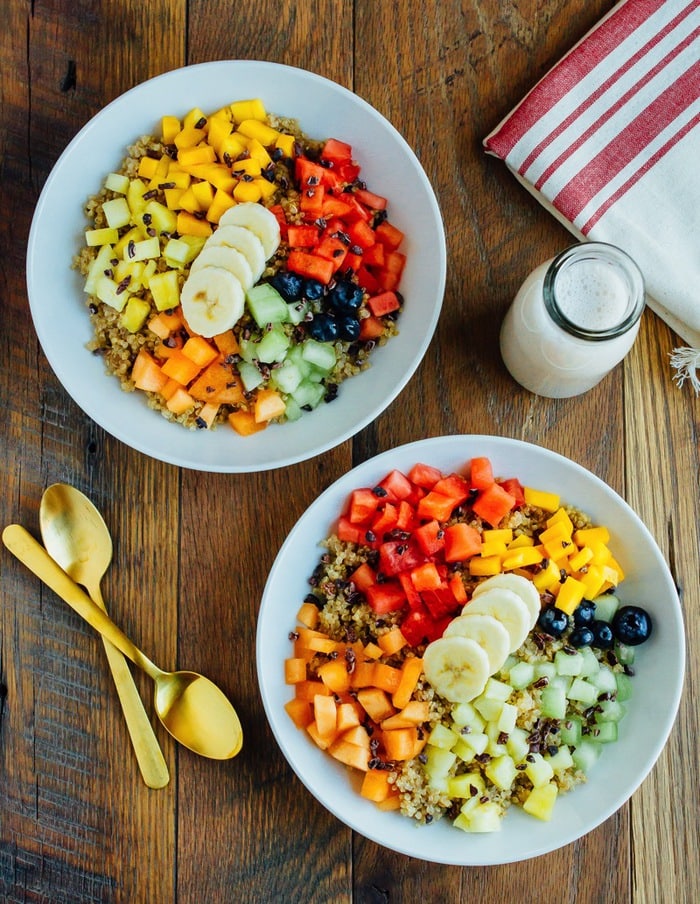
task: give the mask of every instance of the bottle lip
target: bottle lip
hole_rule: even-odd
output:
[[[612,244],[598,242],[583,242],[572,246],[559,253],[551,262],[545,274],[543,292],[545,307],[553,321],[566,332],[576,337],[590,341],[604,341],[622,335],[637,323],[645,307],[645,289],[642,275],[637,265],[627,253]],[[587,328],[570,320],[557,304],[555,286],[557,277],[561,271],[573,262],[582,260],[602,260],[616,265],[623,271],[628,283],[630,300],[625,317],[614,326],[599,330]]]

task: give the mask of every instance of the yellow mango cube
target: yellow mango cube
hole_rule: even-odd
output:
[[[513,533],[512,529],[509,528],[505,529],[485,529],[482,534],[483,542],[487,542],[495,540],[502,542],[505,544],[510,544],[513,540]]]
[[[250,119],[265,121],[267,117],[265,107],[261,99],[255,97],[254,99],[242,100],[234,102],[230,105],[230,110],[233,117],[237,122],[241,122]]]
[[[581,602],[586,594],[586,587],[582,582],[568,575],[567,578],[561,586],[557,595],[556,606],[570,616]]]
[[[206,134],[204,130],[191,127],[183,127],[175,137],[173,142],[179,151],[186,148],[193,148],[206,138]]]
[[[501,573],[501,560],[500,556],[492,556],[485,558],[478,556],[474,556],[469,561],[469,571],[471,575],[475,577],[495,575]]]
[[[178,151],[178,161],[183,168],[185,168],[193,165],[210,163],[216,161],[216,153],[214,148],[208,144],[200,144],[193,147],[184,147]]]
[[[196,199],[199,205],[199,209],[203,211],[207,211],[213,200],[214,196],[214,190],[211,184],[206,181],[201,181],[192,184],[190,190]]]
[[[261,198],[261,191],[259,186],[255,180],[248,181],[242,180],[234,187],[233,196],[237,202],[258,202]]]
[[[247,119],[239,122],[237,129],[240,133],[252,139],[254,139],[260,144],[266,147],[274,146],[279,136],[279,132],[264,122],[254,119]]]
[[[610,535],[608,529],[602,525],[596,527],[576,529],[573,534],[574,542],[581,547],[588,544],[591,540],[595,540],[601,543],[606,544],[610,541]]]
[[[274,145],[281,150],[285,157],[292,158],[294,155],[295,138],[291,135],[280,133]]]
[[[217,189],[207,212],[207,219],[212,223],[218,224],[222,214],[236,203],[232,195],[220,189]]]
[[[191,213],[185,210],[181,210],[177,216],[177,231],[182,236],[206,237],[212,234],[212,228],[207,220],[197,218]]]
[[[186,114],[183,120],[183,128],[189,128],[205,130],[209,119],[199,107],[195,107]]]
[[[524,496],[526,504],[542,509],[545,511],[555,512],[560,506],[560,498],[557,494],[528,487],[524,487]]]
[[[180,121],[176,116],[166,115],[161,118],[161,136],[164,144],[172,144],[176,136],[181,131],[181,125]]]
[[[535,547],[525,547],[509,552],[502,560],[502,567],[504,571],[507,571],[532,565],[539,564],[543,558],[542,553]]]

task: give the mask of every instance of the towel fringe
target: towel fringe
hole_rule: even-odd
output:
[[[697,372],[700,368],[700,349],[696,349],[691,347],[681,347],[674,350],[670,355],[670,364],[677,371],[672,380],[681,388],[685,381],[689,381],[696,394],[700,394],[700,377]]]

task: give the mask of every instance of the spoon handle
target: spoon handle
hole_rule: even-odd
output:
[[[111,620],[107,614],[97,605],[90,598],[63,570],[51,557],[41,544],[20,525],[9,525],[3,532],[2,537],[3,543],[14,556],[24,564],[108,641],[119,650],[153,678],[160,674],[160,670],[147,658]],[[155,770],[159,776],[154,780],[164,782],[151,787],[163,787],[167,782],[168,778],[167,768],[163,759],[162,768]],[[121,659],[122,667],[128,671],[126,663]],[[148,729],[153,731],[147,719]]]
[[[102,640],[107,660],[119,699],[136,758],[144,781],[148,787],[155,789],[164,788],[168,783],[170,778],[168,768],[158,741],[143,704],[131,672],[123,655],[104,635]],[[99,589],[90,593],[94,602],[106,611]]]

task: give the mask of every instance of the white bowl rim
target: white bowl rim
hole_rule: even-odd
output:
[[[283,467],[313,458],[350,439],[385,411],[402,391],[420,364],[431,341],[440,315],[446,280],[446,243],[441,212],[434,190],[416,154],[391,122],[361,97],[340,84],[309,70],[264,60],[214,60],[177,68],[155,76],[129,89],[111,101],[90,119],[71,140],[54,165],[41,191],[31,223],[27,249],[26,274],[30,309],[42,350],[59,381],[82,410],[101,427],[121,442],[157,460],[195,470],[229,473],[257,472]],[[304,439],[294,438],[290,445],[292,423],[276,429],[287,431],[267,444],[276,447],[273,454],[255,437],[241,438],[235,435],[231,449],[220,450],[221,439],[212,439],[220,430],[213,431],[206,437],[212,444],[211,452],[193,443],[181,433],[191,433],[157,415],[163,423],[154,428],[154,437],[147,431],[136,432],[128,423],[114,422],[109,405],[94,396],[83,373],[77,374],[56,339],[51,321],[46,319],[44,298],[39,295],[42,262],[41,256],[46,234],[45,215],[75,154],[101,127],[105,119],[124,114],[140,97],[179,83],[204,79],[208,85],[245,74],[248,79],[259,78],[303,79],[308,86],[320,87],[350,101],[357,114],[378,124],[408,163],[429,227],[434,230],[435,253],[431,259],[435,304],[428,308],[421,335],[404,352],[400,342],[401,332],[382,351],[408,358],[408,363],[392,382],[378,404],[367,401],[372,392],[348,392],[349,385],[365,375],[360,374],[343,384],[343,393],[351,396],[346,405],[353,411],[359,407],[362,413],[355,421],[349,413],[346,425],[336,431],[331,425],[327,426],[316,416],[332,406],[323,406],[301,418],[308,433],[320,437],[316,445],[307,446]],[[129,133],[126,142],[136,140],[137,133]],[[393,207],[405,203],[394,197]],[[367,373],[371,373],[377,362],[375,357]],[[79,196],[76,201],[82,206],[84,198]],[[116,148],[122,158],[125,149]],[[104,175],[110,165],[105,162]],[[117,383],[116,378],[104,376]]]
[[[592,472],[568,458],[536,444],[500,436],[466,434],[434,437],[411,442],[385,451],[352,468],[319,495],[295,524],[282,545],[267,578],[259,611],[256,641],[256,665],[263,704],[270,727],[283,755],[304,786],[326,809],[347,826],[372,841],[398,853],[432,862],[460,866],[482,866],[501,865],[541,856],[574,842],[603,823],[627,802],[653,769],[668,739],[675,722],[683,690],[686,652],[682,608],[670,571],[651,533],[627,502]],[[357,814],[342,812],[333,799],[320,794],[316,786],[320,764],[326,762],[329,769],[338,769],[338,765],[309,742],[309,760],[313,758],[316,771],[304,762],[292,761],[286,752],[285,734],[291,737],[302,734],[278,708],[280,685],[289,692],[281,677],[275,679],[269,676],[269,640],[273,631],[280,626],[279,616],[273,627],[269,600],[289,550],[297,545],[306,521],[331,504],[336,513],[328,526],[334,522],[350,490],[360,485],[372,485],[393,467],[409,467],[408,462],[434,463],[438,451],[451,460],[464,463],[473,455],[494,455],[508,449],[525,454],[540,454],[554,467],[562,467],[583,479],[592,490],[607,497],[648,545],[671,605],[665,630],[673,651],[673,678],[668,687],[658,733],[634,776],[628,775],[623,793],[612,792],[593,817],[580,823],[560,826],[556,839],[538,840],[538,827],[556,825],[556,813],[550,824],[526,817],[529,837],[519,850],[493,850],[486,836],[463,835],[464,856],[455,856],[454,846],[429,844],[430,838],[421,834],[437,828],[443,820],[431,827],[409,827],[416,830],[415,844],[401,829],[401,841],[396,841],[398,824],[393,825],[390,837],[386,831],[388,817],[410,823],[408,818],[374,809]],[[309,566],[314,567],[313,548],[323,537],[309,538]],[[525,816],[512,807],[504,821]],[[583,785],[561,798],[558,804],[588,787]],[[296,609],[292,606],[288,623],[292,629]],[[489,837],[504,836],[505,828]],[[449,831],[462,836],[458,830],[448,826]]]

